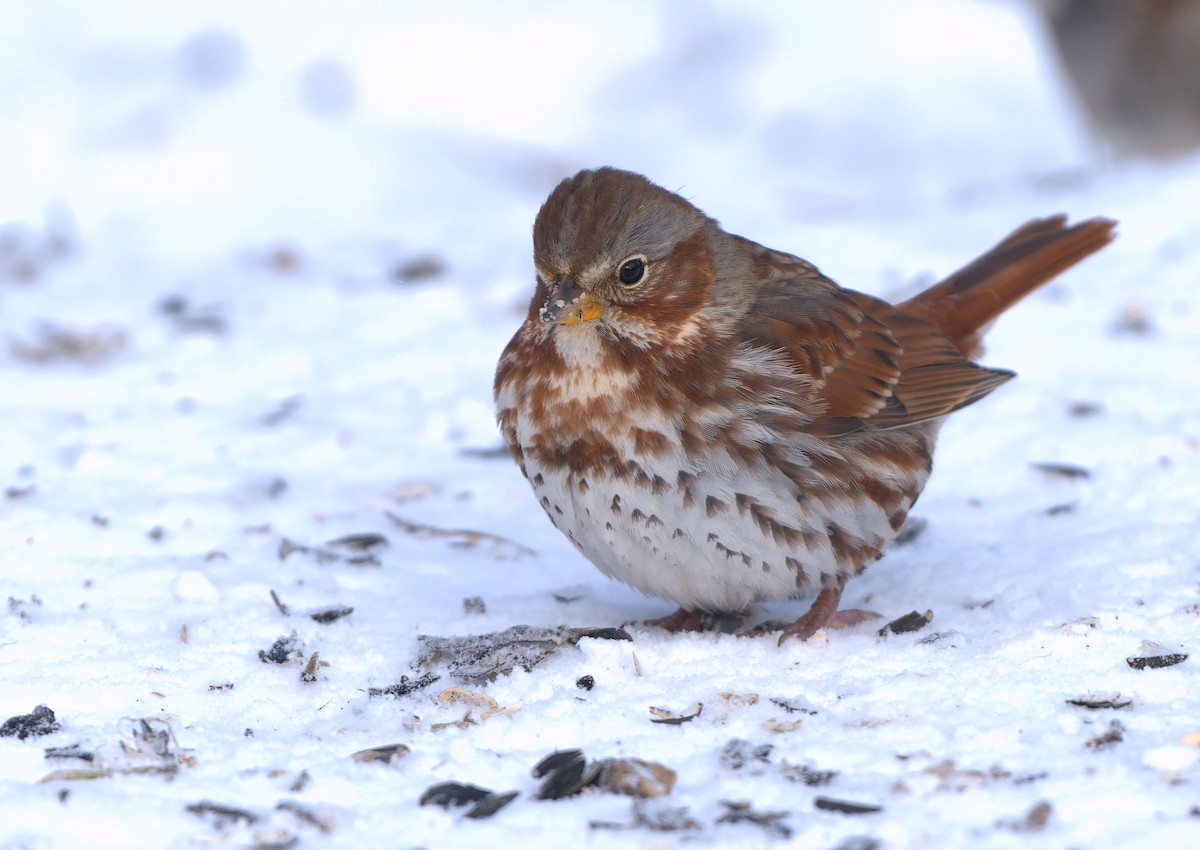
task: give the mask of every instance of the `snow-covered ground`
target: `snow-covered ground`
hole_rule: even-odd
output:
[[[1036,21],[1020,3],[940,0],[763,3],[458,4],[8,0],[0,27],[0,573],[0,721],[48,705],[60,727],[46,736],[0,737],[0,848],[701,846],[908,847],[1196,847],[1200,839],[1200,201],[1200,158],[1168,166],[1104,163],[1080,125]],[[986,362],[1022,375],[945,426],[935,475],[916,512],[928,526],[847,588],[846,603],[886,614],[933,611],[925,629],[882,639],[871,625],[797,642],[628,629],[633,641],[540,632],[541,663],[487,680],[457,679],[447,657],[421,666],[422,636],[481,636],[515,627],[612,627],[672,610],[600,575],[551,527],[500,446],[490,407],[493,366],[531,294],[530,223],[547,191],[580,166],[628,167],[688,196],[733,231],[805,256],[845,285],[893,298],[958,267],[1028,218],[1054,212],[1119,218],[1119,240],[1012,311],[991,332]],[[568,799],[540,800],[532,768],[552,751],[579,748],[587,760],[642,759],[675,771],[671,793],[642,800],[594,787]],[[487,818],[418,803],[429,787],[452,781],[520,795]],[[1127,657],[1192,654],[1174,667],[1133,670]],[[408,752],[366,762],[353,753],[401,743]],[[652,708],[683,714],[701,712],[683,724],[656,723]],[[764,609],[795,618],[807,601]],[[1034,464],[1076,465],[1087,474],[1066,475]],[[848,814],[828,799],[879,809]]]

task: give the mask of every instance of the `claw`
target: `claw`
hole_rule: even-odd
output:
[[[662,628],[671,633],[684,632],[705,632],[728,633],[736,631],[748,613],[744,610],[740,612],[723,612],[693,611],[681,608],[672,614],[665,617],[642,621],[639,625]]]
[[[642,621],[642,625],[660,628],[672,633],[683,631],[699,631],[706,613],[702,611],[691,611],[680,607],[678,610],[668,616]]]
[[[837,610],[844,585],[844,580],[834,587],[827,587],[820,592],[807,612],[790,625],[784,628],[780,634],[777,644],[781,645],[790,638],[806,640],[822,628],[847,628],[881,617],[878,613],[857,609]]]

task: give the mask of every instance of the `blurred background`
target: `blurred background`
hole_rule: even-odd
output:
[[[1084,185],[1098,168],[1129,159],[1189,156],[1200,135],[1200,4],[1189,0],[847,0],[837,3],[621,1],[594,4],[345,2],[173,2],[8,0],[0,24],[0,261],[7,279],[33,278],[55,257],[75,248],[132,256],[191,258],[285,242],[297,246],[352,244],[356,263],[393,263],[402,245],[469,269],[484,284],[521,272],[532,214],[553,184],[580,167],[610,164],[644,172],[665,186],[707,200],[729,227],[787,247],[799,226],[859,219],[894,220],[949,206],[965,212],[1019,195]]]

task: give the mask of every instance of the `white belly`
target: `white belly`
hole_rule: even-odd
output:
[[[643,467],[645,476],[620,476],[593,470],[585,477],[564,467],[546,468],[528,460],[527,471],[537,497],[555,525],[605,574],[688,609],[735,612],[756,601],[790,598],[810,592],[834,577],[855,573],[866,564],[848,565],[836,557],[827,532],[830,523],[880,548],[893,534],[884,511],[864,498],[815,500],[796,500],[793,485],[779,474],[761,467],[751,472],[739,471],[727,457],[714,457],[686,483],[679,482],[679,463],[666,463],[663,468]],[[746,496],[796,534],[774,534],[753,516]]]

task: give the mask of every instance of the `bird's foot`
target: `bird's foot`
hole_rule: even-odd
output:
[[[671,633],[684,632],[722,632],[733,631],[742,621],[748,612],[711,612],[681,608],[665,617],[641,621],[638,625],[661,628]]]
[[[806,640],[822,628],[848,628],[881,617],[878,613],[857,609],[838,610],[837,606],[842,592],[842,585],[823,589],[814,601],[808,612],[782,630],[778,639],[779,646],[790,638]]]

